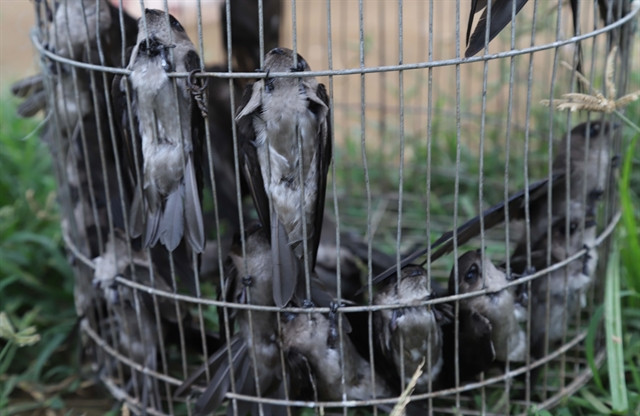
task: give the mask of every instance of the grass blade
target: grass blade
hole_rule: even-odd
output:
[[[628,407],[628,401],[626,387],[623,346],[620,292],[620,256],[618,242],[614,241],[607,267],[604,310],[605,322],[605,331],[607,354],[607,363],[613,411],[623,413],[627,411]]]

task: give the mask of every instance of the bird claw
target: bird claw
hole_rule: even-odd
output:
[[[242,284],[246,287],[251,287],[253,284],[253,277],[250,275],[249,275],[242,278]]]
[[[338,344],[339,339],[338,328],[338,323],[337,321],[338,317],[337,313],[340,306],[339,302],[330,302],[330,309],[329,316],[330,326],[329,335],[327,341],[328,346],[334,350]]]
[[[202,72],[200,69],[193,69],[189,74],[187,78],[187,85],[193,96],[201,112],[203,117],[206,117],[208,113],[208,109],[204,97],[204,92],[208,85],[208,78],[204,78],[204,81],[199,82],[195,77],[195,74]]]

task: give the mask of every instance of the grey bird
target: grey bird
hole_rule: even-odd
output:
[[[484,317],[490,322],[492,330],[491,339],[495,350],[496,360],[501,362],[512,361],[524,361],[526,357],[526,336],[518,321],[524,319],[523,306],[518,301],[515,286],[506,286],[509,282],[506,273],[498,268],[487,258],[483,259],[480,250],[466,252],[458,258],[457,276],[453,268],[449,278],[449,295],[468,293],[480,290],[486,289],[487,293],[459,300],[461,310],[476,312]]]
[[[554,159],[553,169],[549,177],[535,182],[526,189],[516,192],[505,202],[501,202],[489,208],[480,215],[469,220],[454,230],[447,231],[432,243],[429,249],[421,248],[403,257],[400,264],[401,268],[412,263],[430,251],[432,261],[453,250],[455,234],[458,247],[479,235],[482,225],[485,231],[505,222],[508,213],[509,226],[523,228],[528,210],[530,227],[530,241],[535,242],[548,232],[548,224],[566,215],[566,204],[576,202],[583,206],[580,210],[590,217],[608,182],[612,161],[609,138],[619,126],[614,124],[600,121],[592,121],[579,124],[563,137],[558,154]],[[522,232],[522,237],[516,244],[513,256],[521,258],[526,251],[526,233]],[[374,283],[379,283],[389,278],[398,268],[394,265],[374,278]],[[568,169],[566,162],[566,145],[568,140],[572,140]],[[549,206],[549,192],[551,192],[551,204],[552,217],[550,221],[547,217]],[[525,268],[513,268],[516,274],[525,273]],[[567,196],[567,185],[571,193]]]
[[[108,336],[116,333],[116,338],[113,343],[128,358],[152,371],[156,371],[157,367],[159,343],[162,336],[162,326],[157,326],[151,309],[146,307],[139,292],[134,292],[130,287],[117,285],[115,279],[119,276],[125,276],[140,283],[150,284],[148,260],[144,252],[130,251],[130,245],[123,233],[116,233],[108,242],[103,253],[94,259],[95,267],[93,284],[102,291],[102,296],[109,308],[112,321],[101,322],[102,326],[108,325],[103,331]],[[157,381],[154,377],[133,370],[126,388],[140,397],[141,413],[146,413],[148,405],[158,411],[162,411],[160,391]],[[169,287],[158,287],[164,291]]]
[[[463,308],[459,308],[457,317],[458,327],[451,323],[443,326],[443,366],[439,380],[439,387],[446,388],[457,386],[464,382],[472,380],[480,373],[489,369],[495,361],[496,354],[492,339],[492,326],[490,320],[476,311]]]
[[[195,410],[196,414],[209,414],[221,405],[227,392],[231,391],[254,396],[277,398],[284,398],[284,390],[282,366],[278,332],[278,319],[276,313],[234,309],[229,312],[230,330],[233,330],[233,321],[238,323],[238,332],[231,337],[228,345],[231,350],[232,362],[228,361],[228,346],[224,345],[210,357],[206,365],[212,370],[211,381],[196,403]],[[245,233],[244,256],[240,238],[235,242],[229,254],[224,300],[241,304],[273,306],[272,284],[270,275],[272,258],[270,246],[263,227],[257,223],[248,227]],[[206,371],[204,366],[193,372],[174,394],[178,396],[183,395]],[[238,401],[239,414],[258,414],[258,404]],[[263,410],[268,414],[286,414],[285,409],[263,404]],[[256,386],[254,375],[260,380]],[[228,411],[231,412],[233,406],[229,405]],[[230,384],[235,379],[235,386]]]
[[[436,384],[443,366],[442,343],[443,343],[441,326],[451,322],[451,311],[449,305],[442,304],[425,306],[422,302],[435,298],[435,291],[428,287],[428,275],[426,270],[420,266],[410,265],[403,268],[401,278],[397,281],[392,281],[376,293],[373,300],[373,305],[398,305],[398,308],[375,311],[373,316],[374,330],[378,347],[385,359],[393,364],[396,375],[396,381],[401,380],[401,390],[408,384],[419,366],[424,361],[423,372],[416,382],[415,392],[420,393],[426,392]]]
[[[302,284],[306,263],[310,271],[314,270],[320,237],[326,188],[326,178],[331,160],[331,135],[329,99],[324,86],[311,77],[305,78],[296,77],[276,78],[268,76],[248,86],[236,118],[243,154],[244,171],[260,220],[267,230],[270,239],[273,258],[273,295],[276,306],[284,306],[291,300],[296,292],[303,298],[304,288]],[[267,53],[263,70],[268,74],[274,72],[299,72],[311,70],[305,60],[288,49],[276,48]]]
[[[549,187],[555,189],[564,184],[565,172],[559,172],[552,175],[550,179],[544,179],[533,183],[527,189],[516,192],[505,202],[498,203],[484,211],[482,215],[477,216],[467,221],[454,230],[446,231],[428,247],[420,248],[404,256],[399,264],[401,268],[413,263],[430,252],[431,262],[450,252],[454,249],[454,241],[459,246],[479,235],[482,229],[487,230],[504,223],[507,217],[505,211],[508,213],[509,222],[525,220],[527,198],[530,206],[547,197]],[[373,278],[373,283],[377,285],[382,284],[398,272],[395,264]],[[419,264],[424,265],[426,260]]]
[[[319,313],[283,313],[282,334],[282,346],[289,375],[293,381],[290,383],[292,398],[300,400],[326,401],[365,400],[391,396],[391,390],[380,375],[372,373],[372,366],[360,356],[343,327],[341,328],[337,312],[333,309],[329,316]]]
[[[549,224],[555,224],[558,219],[564,219],[572,212],[580,212],[576,218],[581,217],[585,219],[595,217],[596,206],[609,182],[609,176],[612,165],[611,148],[611,136],[618,126],[607,122],[599,121],[590,121],[578,125],[565,135],[560,143],[558,152],[553,161],[552,170],[554,175],[564,175],[567,180],[552,189],[550,207],[548,198],[541,198],[531,205],[530,214],[530,233],[529,240],[534,243],[545,239],[549,228]],[[512,258],[524,257],[527,249],[527,234],[523,233],[522,238],[517,243]],[[526,271],[515,262],[514,272],[521,273]],[[551,211],[551,218],[547,217]]]
[[[466,37],[467,48],[465,52],[465,57],[470,57],[474,55],[484,48],[487,24],[488,0],[472,0],[468,21]],[[529,0],[491,0],[490,29],[489,27],[488,43],[496,36],[511,22],[513,8],[515,8],[514,12],[516,15]],[[473,33],[471,31],[475,14],[482,10],[483,12],[479,20]]]
[[[104,90],[92,92],[90,71],[44,58],[43,72],[20,81],[12,86],[12,94],[25,99],[16,110],[20,116],[30,117],[41,111],[47,112],[41,136],[54,157],[60,202],[63,206],[61,224],[64,231],[83,255],[92,258],[99,256],[106,246],[110,229],[124,229],[123,205],[128,206],[130,199],[130,189],[126,180],[120,184],[118,180],[118,159],[122,160],[120,152],[121,144],[119,133],[110,129]],[[135,21],[124,13],[122,31],[117,17],[119,12],[105,0],[93,1],[58,1],[53,11],[43,13],[43,7],[37,8],[43,36],[41,40],[49,50],[63,57],[86,63],[112,65],[112,55],[121,53],[124,39],[135,27]],[[93,272],[70,251],[69,258],[76,275],[74,291],[78,316],[83,318],[94,313],[100,297],[91,283]],[[111,75],[94,78],[96,88],[111,84]],[[97,51],[98,44],[104,49],[104,60]],[[97,329],[97,320],[93,318],[91,326]]]
[[[467,26],[466,37],[467,48],[465,52],[465,57],[471,57],[484,49],[486,37],[488,44],[504,29],[529,1],[527,0],[472,0]],[[603,24],[608,25],[628,14],[631,9],[631,2],[622,0],[597,0],[600,18]],[[618,44],[624,61],[629,50],[633,29],[633,21],[607,32],[610,50],[614,44]],[[579,18],[581,13],[587,12],[591,6],[577,0],[569,0],[570,11],[575,37],[580,34],[579,28],[580,24]],[[581,44],[578,40],[575,44],[576,50],[576,64],[575,68],[577,72],[583,73],[582,64],[583,59]],[[481,10],[482,14],[473,32],[472,31],[474,16]],[[578,91],[584,90],[584,86],[576,80]],[[491,8],[490,20],[488,18],[488,6],[490,2]],[[487,24],[489,25],[487,36]]]
[[[342,225],[339,241],[340,247],[338,248],[337,224],[326,212],[322,222],[321,235],[318,250],[315,272],[325,289],[336,297],[338,293],[338,284],[340,284],[340,294],[342,299],[356,303],[363,303],[363,281],[366,280],[369,256],[367,242],[355,232],[348,230],[345,224]],[[374,277],[395,264],[395,258],[372,246],[371,251],[371,272]],[[340,279],[338,282],[338,269],[340,273]]]
[[[39,19],[46,24],[42,41],[46,49],[64,58],[73,59],[77,61],[110,66],[122,66],[121,57],[125,49],[135,41],[136,27],[135,19],[122,10],[122,29],[120,23],[120,11],[106,0],[91,0],[71,1],[65,0],[56,3],[55,10],[51,11],[43,16],[39,7]],[[24,99],[17,111],[21,117],[32,117],[40,111],[46,110],[48,105],[48,97],[45,87],[46,78],[57,79],[51,87],[55,89],[55,97],[53,101],[56,105],[58,116],[66,119],[58,124],[66,126],[69,131],[74,127],[78,118],[88,114],[88,110],[91,106],[91,97],[87,91],[89,87],[88,72],[79,68],[72,68],[65,64],[48,61],[44,73],[40,73],[21,80],[12,85],[11,90],[14,95]],[[98,44],[104,53],[103,60],[98,52]],[[74,83],[73,71],[77,72],[78,83]],[[78,87],[79,102],[76,102],[76,90],[74,86]]]
[[[543,357],[546,344],[553,348],[567,333],[567,329],[580,310],[586,306],[586,293],[593,281],[599,255],[595,246],[596,238],[596,222],[592,219],[585,219],[579,215],[575,215],[576,210],[570,220],[568,231],[564,218],[558,219],[552,228],[550,251],[546,236],[534,245],[532,253],[533,269],[544,269],[547,265],[547,257],[549,253],[551,265],[572,256],[584,248],[586,252],[583,256],[572,261],[565,266],[531,281],[531,328],[530,341],[531,355],[535,358]]]
[[[142,236],[144,247],[154,247],[160,242],[170,252],[174,251],[184,239],[192,253],[203,252],[205,239],[201,203],[201,167],[203,120],[202,115],[192,94],[193,85],[186,78],[177,78],[173,82],[169,76],[171,72],[192,72],[200,69],[200,61],[194,46],[180,23],[172,16],[158,10],[147,9],[138,22],[138,35],[127,67],[132,73],[127,77],[115,77],[113,88],[114,101],[125,135],[129,142],[132,176],[137,184],[132,203],[130,217],[131,237],[136,238]],[[129,120],[126,99],[127,82],[131,93],[131,109],[135,120]],[[134,137],[127,135],[132,129]],[[136,175],[139,168],[141,178]]]

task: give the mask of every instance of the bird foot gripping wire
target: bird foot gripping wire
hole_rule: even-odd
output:
[[[187,80],[187,85],[193,96],[200,110],[203,117],[207,117],[208,111],[206,101],[204,96],[204,92],[207,88],[208,84],[208,80],[206,77],[200,84],[194,75],[203,71],[199,69],[195,69],[189,73]]]

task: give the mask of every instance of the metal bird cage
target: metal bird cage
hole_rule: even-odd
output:
[[[54,157],[63,217],[63,235],[76,278],[76,306],[82,321],[83,344],[97,375],[114,397],[136,414],[192,414],[194,405],[218,369],[205,364],[217,349],[232,359],[233,314],[242,311],[277,316],[276,346],[283,348],[282,327],[288,314],[320,314],[337,322],[339,367],[345,369],[348,359],[346,322],[357,313],[366,318],[351,333],[366,328],[357,354],[371,367],[370,377],[384,379],[387,365],[376,358],[375,317],[386,306],[374,305],[377,255],[387,255],[393,276],[401,271],[397,263],[452,229],[453,251],[431,261],[432,249],[413,263],[426,261],[427,284],[437,295],[417,303],[385,305],[399,314],[417,308],[449,304],[455,340],[445,346],[454,357],[450,384],[433,382],[415,392],[405,373],[387,396],[371,391],[357,397],[347,394],[345,375],[332,387],[342,399],[326,400],[317,390],[306,396],[280,398],[268,392],[242,392],[231,382],[218,413],[238,414],[240,403],[257,403],[260,414],[280,414],[278,407],[297,413],[385,414],[395,407],[410,414],[523,414],[534,408],[550,408],[591,379],[585,344],[591,315],[602,302],[609,237],[619,219],[616,185],[606,186],[593,214],[598,229],[593,248],[576,250],[557,262],[547,258],[547,267],[514,271],[509,259],[517,241],[532,233],[531,209],[525,208],[522,228],[480,223],[480,234],[458,246],[464,222],[542,179],[547,194],[551,188],[553,162],[565,134],[580,122],[613,119],[597,111],[565,112],[556,108],[562,94],[579,92],[591,95],[615,85],[619,97],[627,93],[632,65],[638,70],[638,50],[632,47],[639,5],[625,0],[576,2],[575,21],[566,1],[528,1],[521,10],[511,9],[508,25],[476,54],[465,58],[469,1],[304,1],[229,1],[159,2],[181,22],[195,45],[201,70],[193,74],[178,73],[171,79],[201,83],[204,107],[202,207],[207,244],[203,254],[179,258],[166,251],[160,254],[131,237],[130,198],[124,196],[131,174],[122,167],[127,163],[118,135],[123,135],[112,92],[114,76],[129,77],[127,46],[136,44],[136,31],[126,14],[138,15],[147,4],[103,8],[99,0],[76,2],[82,13],[61,12],[69,2],[35,1],[36,25],[31,39],[40,58],[47,116],[43,135]],[[219,297],[226,286],[228,255],[235,223],[241,235],[256,218],[251,198],[242,188],[243,164],[235,119],[244,87],[263,75],[264,54],[275,45],[291,48],[304,57],[312,70],[300,74],[325,84],[330,100],[333,158],[326,183],[325,220],[334,231],[322,261],[333,262],[336,291],[331,306],[265,306]],[[496,361],[466,381],[460,375],[464,342],[458,337],[464,301],[493,295],[487,287],[468,294],[446,290],[450,273],[462,252],[479,249],[484,262],[505,263],[506,273],[523,275],[509,279],[501,291],[523,287],[525,318],[517,324],[529,341],[532,330],[531,288],[555,270],[571,278],[568,264],[600,252],[598,267],[575,313],[563,315],[562,338],[534,358],[528,341],[522,360]],[[360,298],[349,298],[340,280],[347,272],[340,260],[355,239],[360,249],[356,268],[363,290]],[[177,389],[200,367],[203,374],[181,395]],[[560,229],[569,232],[572,206],[566,204]],[[596,330],[595,363],[601,364],[605,352]],[[317,381],[310,368],[331,363],[308,363],[301,376]],[[620,153],[620,134],[614,134],[608,152]],[[430,352],[420,372],[434,368]],[[193,272],[195,286],[188,288],[183,278]],[[132,111],[130,91],[126,92],[125,111]],[[532,240],[524,263],[531,267]],[[298,376],[289,374],[286,379],[291,389]],[[248,257],[247,241],[242,237],[240,246]],[[215,168],[225,162],[231,167],[227,172]],[[551,224],[544,234],[552,244]],[[235,212],[222,200],[229,195]],[[525,191],[523,206],[534,196]],[[281,351],[281,367],[288,357]]]

